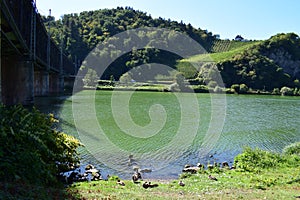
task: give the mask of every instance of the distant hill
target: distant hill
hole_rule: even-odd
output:
[[[281,88],[285,86],[292,87],[299,87],[300,71],[300,41],[299,36],[293,33],[282,33],[274,36],[267,40],[250,42],[231,41],[234,47],[226,51],[204,55],[195,56],[187,60],[181,60],[179,64],[188,66],[188,62],[203,62],[209,57],[213,59],[215,63],[210,67],[203,67],[197,71],[194,77],[190,77],[198,80],[199,84],[204,83],[208,84],[211,81],[213,81],[213,75],[216,70],[220,71],[224,83],[227,88],[237,84],[245,84],[248,88],[272,91],[275,88]],[[186,68],[181,66],[181,69]],[[186,71],[182,70],[183,74]]]
[[[216,36],[205,30],[193,28],[191,24],[186,24],[182,22],[173,21],[169,19],[168,20],[161,18],[153,18],[145,12],[139,11],[129,7],[119,7],[115,9],[104,9],[86,12],[82,12],[79,14],[67,14],[62,17],[62,19],[54,21],[54,19],[50,17],[44,17],[46,28],[50,24],[51,37],[60,45],[63,39],[64,50],[68,52],[74,60],[76,55],[78,60],[82,61],[95,46],[100,42],[116,34],[127,30],[145,27],[153,27],[166,28],[185,33],[202,45],[206,49],[210,49]]]
[[[205,48],[208,53],[194,56],[189,59],[182,60],[176,55],[156,49],[147,48],[140,50],[136,49],[112,63],[110,69],[105,71],[100,78],[105,79],[109,79],[112,77],[117,80],[125,73],[136,66],[143,64],[156,62],[168,65],[182,72],[187,79],[192,79],[194,84],[208,84],[214,81],[214,73],[219,72],[221,73],[225,86],[229,88],[235,85],[244,85],[248,88],[271,91],[275,88],[281,88],[285,86],[292,87],[299,87],[300,71],[300,41],[299,36],[293,33],[286,33],[278,34],[265,41],[247,41],[221,40],[215,35],[208,31],[193,27],[189,24],[184,23],[161,18],[153,18],[148,14],[129,7],[119,7],[115,9],[106,9],[64,15],[62,19],[56,21],[50,17],[44,17],[46,28],[50,24],[51,37],[59,44],[63,44],[63,48],[73,60],[83,61],[85,58],[97,44],[116,34],[127,30],[144,27],[156,27],[169,29],[187,34]],[[191,68],[190,62],[204,63],[197,69]],[[215,63],[206,63],[207,59],[211,61],[211,58]],[[218,82],[209,85],[217,86]],[[104,54],[109,52],[100,52]]]

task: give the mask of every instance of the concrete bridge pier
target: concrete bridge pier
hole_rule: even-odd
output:
[[[49,78],[49,93],[53,95],[57,95],[62,93],[63,91],[61,89],[61,82],[60,84],[61,79],[59,74],[55,73],[50,73]]]
[[[28,105],[33,103],[34,98],[33,71],[33,63],[25,57],[17,55],[9,55],[1,59],[1,89],[2,103],[7,105],[11,105],[20,103],[24,105]]]
[[[64,84],[65,86],[64,80],[64,76],[63,75],[59,75],[59,93],[62,94],[64,93]]]
[[[34,71],[34,95],[37,96],[45,96],[49,95],[49,72],[42,69],[37,69],[37,67]]]

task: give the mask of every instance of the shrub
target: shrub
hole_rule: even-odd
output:
[[[278,88],[274,88],[272,92],[272,94],[276,95],[280,95],[281,93],[280,94],[280,89]]]
[[[234,84],[231,86],[231,90],[235,93],[239,93],[240,86],[238,85],[240,84]]]
[[[235,166],[240,169],[244,171],[248,171],[252,172],[255,171],[259,171],[262,169],[264,169],[278,166],[279,164],[283,162],[283,160],[280,154],[275,153],[258,149],[251,149],[250,147],[246,147],[241,154],[237,155],[234,159]]]
[[[216,87],[217,86],[218,86],[217,82],[215,81],[209,81],[208,85],[207,83],[208,88],[212,89]]]
[[[239,92],[240,94],[244,94],[248,92],[249,89],[248,88],[246,84],[240,84],[239,88]]]
[[[296,142],[298,143],[294,143],[285,147],[283,150],[283,153],[286,155],[296,155],[300,156],[300,142]]]
[[[282,87],[280,91],[281,95],[284,96],[289,96],[293,95],[293,89],[285,86],[286,87]]]
[[[54,123],[57,122],[53,115],[44,115],[34,108],[31,112],[19,105],[18,106],[6,107],[0,104],[0,180],[6,182],[12,182],[18,180],[32,184],[40,184],[47,185],[56,182],[56,175],[62,170],[66,170],[71,166],[79,163],[79,158],[77,154],[76,148],[82,144],[79,141],[73,137],[58,131],[53,128]]]
[[[223,93],[225,89],[219,86],[216,86],[213,91],[216,93]]]

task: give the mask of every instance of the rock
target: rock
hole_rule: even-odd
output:
[[[192,166],[188,164],[187,163],[184,167],[184,168],[188,168]]]
[[[196,167],[197,166],[199,168],[204,168],[204,165],[200,164],[202,163],[197,163]]]
[[[189,168],[185,168],[181,171],[186,172],[192,173],[196,173],[201,169],[199,167],[187,167]]]
[[[89,169],[84,172],[86,173],[98,173],[100,171],[98,169],[92,168],[93,169]]]
[[[85,170],[90,170],[95,168],[93,165],[89,164],[87,166],[86,164]]]
[[[92,177],[92,181],[95,181],[102,180],[101,174],[99,173],[94,173],[91,175],[93,175]]]

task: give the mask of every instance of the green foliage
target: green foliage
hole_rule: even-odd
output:
[[[240,84],[239,88],[239,92],[240,94],[244,94],[248,92],[249,89],[246,84]]]
[[[281,88],[280,91],[281,95],[284,96],[292,96],[293,94],[293,89],[285,86]]]
[[[125,73],[133,69],[138,66],[149,63],[159,63],[167,65],[183,73],[185,77],[193,79],[197,78],[208,84],[210,80],[214,80],[216,73],[220,72],[226,88],[230,88],[234,84],[244,84],[255,90],[267,91],[271,92],[275,88],[281,88],[285,86],[293,88],[299,86],[300,74],[292,70],[284,63],[288,63],[300,60],[300,41],[299,36],[293,33],[282,34],[278,34],[265,41],[239,41],[219,40],[211,33],[205,30],[197,29],[188,24],[159,18],[155,19],[143,12],[135,10],[129,7],[124,8],[119,7],[115,9],[105,9],[74,14],[64,15],[62,19],[55,21],[52,19],[45,20],[45,25],[50,24],[51,30],[51,35],[57,44],[62,44],[65,51],[75,60],[83,61],[99,42],[104,42],[110,39],[110,43],[115,40],[115,34],[132,29],[144,27],[154,27],[170,29],[175,31],[168,32],[158,31],[150,34],[146,34],[142,31],[136,33],[135,39],[129,38],[125,40],[121,45],[125,48],[130,47],[132,51],[122,56],[113,62],[102,74],[101,69],[96,69],[97,72],[101,72],[101,79],[109,80],[111,75],[117,80]],[[188,59],[180,60],[180,57],[169,52],[153,48],[158,43],[164,43],[170,46],[179,44],[172,44],[178,37],[178,32],[186,34],[199,43],[210,54],[204,54],[196,55]],[[118,55],[119,51],[116,47],[121,44],[116,44],[104,49],[98,55],[105,60],[111,59],[114,55]],[[216,68],[203,68],[195,69],[190,63],[202,63],[215,61]],[[144,49],[136,49],[135,44],[145,38],[150,41]],[[137,76],[141,69],[135,69],[136,74],[131,74],[133,78],[138,81],[145,81],[144,76]],[[158,74],[148,74],[152,71],[157,71],[149,68],[147,78],[153,79]],[[276,59],[278,53],[288,59],[288,62]],[[294,91],[295,95],[299,95],[299,91]]]
[[[271,167],[276,167],[281,163],[283,162],[283,159],[280,154],[261,150],[262,149],[251,149],[250,147],[246,147],[242,153],[238,155],[234,158],[234,164],[237,168],[242,170],[251,172],[258,171],[262,169],[273,168]]]
[[[210,49],[216,37],[211,33],[201,29],[192,27],[191,24],[163,19],[164,18],[153,18],[146,13],[127,7],[119,7],[115,9],[104,9],[86,12],[82,12],[79,14],[67,14],[62,17],[62,20],[44,20],[46,28],[50,22],[52,38],[59,44],[63,44],[64,50],[70,54],[73,60],[83,61],[88,54],[100,43],[117,34],[127,30],[145,27],[152,27],[165,28],[173,31],[167,34],[158,32],[153,34],[147,35],[143,32],[138,33],[136,38],[133,40],[129,38],[122,44],[125,47],[132,47],[137,42],[145,37],[150,38],[151,42],[147,46],[148,48],[138,50],[133,48],[132,52],[125,55],[112,64],[109,70],[106,71],[101,78],[109,79],[112,74],[118,80],[121,75],[136,66],[147,63],[159,63],[166,64],[173,67],[179,57],[170,53],[151,48],[157,43],[174,43],[178,36],[177,31],[188,35],[206,49]],[[115,53],[113,49],[108,49],[101,53],[103,56],[105,53],[107,59]],[[166,38],[162,42],[161,38]],[[174,46],[179,44],[170,44]],[[160,40],[156,41],[159,36]]]
[[[299,81],[300,75],[294,71],[288,68],[291,67],[285,63],[293,63],[300,60],[300,37],[293,33],[289,33],[287,34],[279,34],[272,37],[268,40],[251,42],[229,41],[215,40],[213,46],[211,54],[202,54],[194,56],[188,59],[184,59],[178,62],[181,63],[189,62],[198,63],[215,61],[217,68],[220,72],[225,86],[228,88],[235,84],[244,84],[255,90],[267,91],[271,92],[275,88],[281,88],[285,86],[292,88],[299,87]],[[202,79],[206,82],[210,79],[209,74],[209,67],[202,67],[199,71],[198,77]],[[282,55],[283,58],[277,59],[277,54]],[[298,91],[294,91],[294,95],[299,95]],[[185,71],[182,68],[181,71]],[[284,59],[288,60],[285,62]]]
[[[125,73],[121,76],[119,81],[120,81],[121,84],[123,84],[127,85],[132,83],[132,79],[131,75],[127,72]]]
[[[283,153],[286,155],[296,155],[300,156],[300,142],[296,142],[298,143],[294,143],[288,146],[287,146],[283,149]]]
[[[56,181],[56,176],[61,170],[65,170],[74,165],[78,164],[79,160],[76,150],[76,148],[82,144],[76,139],[54,129],[53,126],[56,121],[52,115],[45,115],[34,109],[30,112],[21,106],[6,107],[2,105],[0,107],[0,177],[1,181],[14,181],[19,180],[33,184],[49,184]]]
[[[175,79],[176,83],[180,86],[178,87],[184,87],[185,85],[184,81],[185,79],[184,75],[182,74],[184,73],[178,73],[175,75]]]
[[[279,88],[274,88],[272,92],[272,94],[276,95],[280,95],[281,94]]]
[[[98,76],[96,71],[93,69],[89,68],[86,74],[83,79],[84,86],[91,86],[95,87],[97,84],[98,79],[99,81],[99,76]]]
[[[270,39],[263,42],[259,47],[261,52],[264,53],[271,51],[275,49],[283,49],[287,51],[292,57],[293,60],[299,60],[300,58],[300,40],[299,36],[294,33],[288,33],[286,34],[282,33],[271,37]]]
[[[233,93],[237,93],[238,95],[240,88],[239,84],[234,84],[232,85],[231,86],[231,90]]]
[[[209,81],[208,85],[207,83],[208,88],[212,88],[213,89],[218,86],[216,81],[210,80],[212,81]]]
[[[183,75],[187,78],[194,78],[197,74],[197,69],[189,62],[185,61],[181,61],[176,64],[176,68],[179,72],[183,73]]]

